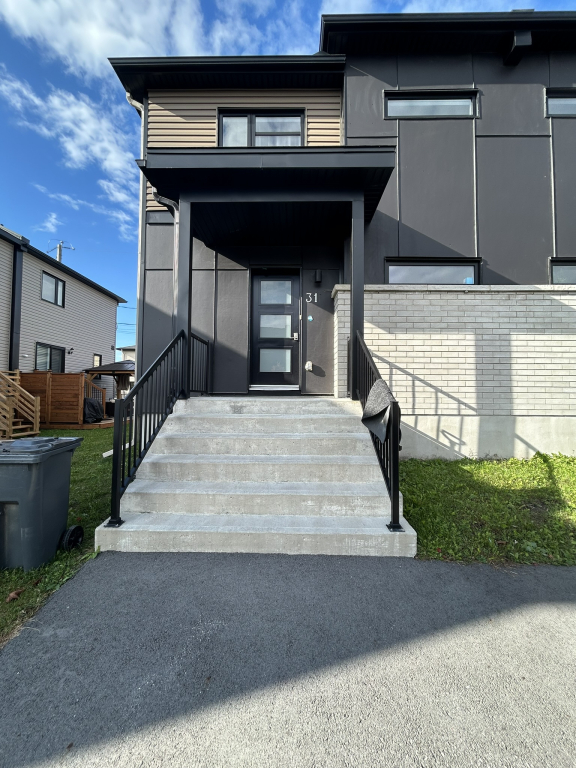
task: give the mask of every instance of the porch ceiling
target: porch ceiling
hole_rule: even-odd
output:
[[[295,148],[245,149],[214,148],[194,149],[168,149],[148,150],[146,160],[137,161],[145,177],[160,194],[173,200],[186,199],[193,203],[193,208],[203,203],[239,204],[258,203],[291,203],[285,210],[287,219],[298,210],[300,219],[307,204],[315,202],[317,215],[321,214],[321,204],[349,202],[363,197],[365,205],[365,221],[370,222],[395,165],[395,149],[391,147],[356,147],[314,148],[300,147]]]

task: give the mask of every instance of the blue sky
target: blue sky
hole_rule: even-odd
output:
[[[134,342],[137,257],[137,211],[138,173],[132,158],[139,156],[139,116],[126,102],[124,92],[106,60],[110,56],[185,55],[299,54],[314,53],[318,48],[320,13],[506,11],[531,5],[537,10],[576,10],[576,2],[471,2],[467,0],[408,0],[402,4],[369,0],[215,0],[87,0],[0,0],[0,223],[28,237],[35,246],[46,251],[60,238],[71,242],[76,250],[63,252],[65,263],[128,300],[127,307],[119,310],[118,346]]]

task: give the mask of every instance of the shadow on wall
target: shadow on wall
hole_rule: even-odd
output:
[[[554,388],[538,391],[538,379],[522,393],[517,391],[517,383],[522,374],[514,370],[513,336],[551,335],[547,321],[556,306],[561,306],[564,315],[570,315],[574,322],[570,324],[563,322],[561,329],[565,335],[576,335],[576,313],[549,293],[544,294],[546,311],[533,316],[536,320],[532,327],[517,327],[514,334],[497,324],[491,334],[485,329],[475,333],[474,403],[467,402],[396,363],[389,357],[372,352],[382,374],[395,392],[395,377],[410,381],[410,400],[402,402],[403,458],[438,458],[453,459],[471,457],[528,458],[537,452],[576,455],[576,415],[562,415],[563,399],[568,400],[569,392],[561,391],[572,387],[566,381],[558,380]],[[416,317],[413,333],[446,334],[446,327],[431,328],[427,322],[419,329]],[[431,408],[419,407],[423,389],[433,395],[435,405]],[[532,359],[533,370],[536,374],[543,363]],[[542,412],[533,409],[533,403],[542,402]],[[462,383],[466,382],[467,372],[462,365]],[[467,335],[475,331],[468,326],[463,332]],[[546,399],[556,399],[556,405],[547,404]],[[531,358],[525,352],[523,366]],[[530,400],[523,407],[522,395]]]

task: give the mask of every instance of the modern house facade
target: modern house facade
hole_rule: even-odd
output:
[[[0,226],[0,371],[20,371],[24,373],[50,370],[55,373],[79,373],[90,367],[114,361],[118,304],[125,300],[31,245],[25,237]],[[114,380],[110,377],[104,377],[96,383],[107,390],[107,397],[115,397]]]
[[[210,342],[210,393],[221,396],[275,394],[356,396],[356,350],[347,340],[361,334],[402,408],[404,456],[531,455],[535,450],[575,453],[576,395],[576,13],[516,13],[323,16],[319,53],[312,56],[114,59],[111,63],[142,119],[142,146],[138,164],[142,172],[137,345],[139,376],[180,331],[196,333]]]

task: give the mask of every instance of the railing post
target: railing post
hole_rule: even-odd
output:
[[[120,516],[120,503],[122,492],[122,464],[124,460],[124,400],[116,400],[114,418],[114,435],[113,439],[112,472],[111,515],[105,527],[119,527],[124,522]]]
[[[40,397],[35,395],[34,401],[35,399],[34,408],[34,432],[39,432],[40,426]]]
[[[404,530],[400,523],[399,497],[400,493],[399,486],[399,462],[400,440],[400,408],[398,402],[395,401],[390,404],[390,414],[388,426],[390,431],[389,437],[390,443],[390,461],[389,474],[390,490],[391,512],[391,521],[387,526],[390,531],[402,531]]]

